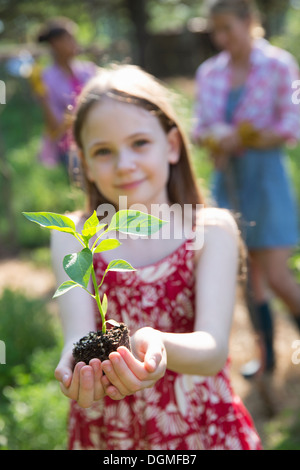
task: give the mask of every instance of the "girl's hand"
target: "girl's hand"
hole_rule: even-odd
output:
[[[242,144],[242,140],[239,131],[234,128],[231,131],[219,139],[218,143],[219,147],[219,150],[215,152],[211,152],[211,158],[213,162],[216,169],[221,171],[225,170],[228,164],[229,159],[234,155],[239,153],[243,148]]]
[[[62,356],[60,361],[55,371],[55,377],[60,383],[61,390],[66,397],[77,401],[78,405],[84,408],[90,407],[93,403],[93,402],[101,399],[106,395],[101,380],[103,374],[100,359],[92,359],[88,365],[82,362],[77,363],[74,369],[74,361],[71,350],[67,350]]]
[[[228,162],[231,157],[230,154],[223,152],[219,151],[221,152],[215,153],[210,155],[210,157],[213,162],[215,169],[221,171],[225,170],[227,166]]]
[[[102,363],[103,370],[106,374],[100,379],[107,395],[116,400],[132,394],[142,389],[152,387],[158,380],[164,376],[167,367],[166,352],[160,332],[149,327],[145,327],[137,331],[131,338],[131,342],[133,354],[125,347],[120,347],[117,351],[110,354],[109,360]]]
[[[243,146],[242,144],[242,140],[238,129],[234,128],[233,128],[231,132],[230,132],[219,140],[219,145],[223,152],[229,154],[234,154],[239,152]]]

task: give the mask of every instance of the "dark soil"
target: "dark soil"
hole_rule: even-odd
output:
[[[102,331],[92,332],[82,338],[74,345],[73,352],[73,356],[76,363],[81,362],[88,364],[91,359],[96,358],[100,359],[102,362],[109,358],[110,353],[117,350],[117,347],[124,346],[131,351],[130,342],[129,331],[126,325],[120,322],[120,326],[114,326],[111,328],[107,329],[104,335]]]

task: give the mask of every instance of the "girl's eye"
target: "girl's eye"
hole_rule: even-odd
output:
[[[104,148],[100,148],[96,150],[95,150],[93,155],[96,156],[107,156],[111,154],[111,150],[108,148],[102,147]]]
[[[150,142],[146,139],[139,139],[135,141],[134,140],[133,146],[136,148],[141,148],[148,144]]]

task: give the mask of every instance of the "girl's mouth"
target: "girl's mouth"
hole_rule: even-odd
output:
[[[126,190],[133,189],[140,185],[141,183],[145,181],[145,178],[138,180],[132,182],[124,183],[116,185],[117,188],[120,189]]]

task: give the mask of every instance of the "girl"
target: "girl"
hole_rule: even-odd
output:
[[[296,142],[300,135],[299,107],[292,100],[292,82],[300,77],[296,61],[286,52],[273,46],[255,33],[263,31],[256,21],[256,16],[250,0],[217,0],[211,4],[210,21],[213,38],[221,52],[201,65],[197,72],[196,123],[193,134],[194,141],[200,144],[214,143],[211,155],[215,163],[213,193],[218,206],[241,213],[241,225],[249,253],[251,289],[252,293],[249,297],[249,308],[256,328],[262,339],[262,359],[254,369],[244,371],[252,375],[259,371],[272,371],[275,364],[273,345],[273,319],[269,301],[269,287],[285,303],[300,331],[300,288],[287,268],[290,249],[298,243],[296,204],[287,169],[284,144]]]
[[[239,398],[235,396],[230,385],[228,363],[228,343],[234,306],[238,259],[238,230],[230,213],[217,209],[199,208],[203,203],[191,168],[188,145],[170,104],[167,91],[155,79],[134,66],[122,66],[102,71],[83,91],[79,99],[74,126],[75,139],[81,155],[89,198],[88,214],[106,202],[118,208],[120,196],[127,197],[128,205],[141,204],[150,212],[158,204],[173,208],[170,218],[171,235],[168,239],[140,238],[134,240],[125,238],[114,253],[99,254],[94,264],[99,280],[109,261],[120,255],[138,269],[136,273],[108,273],[103,288],[109,298],[109,315],[116,320],[126,322],[130,328],[133,354],[121,347],[102,363],[95,358],[87,365],[80,363],[75,366],[72,357],[72,344],[81,337],[98,326],[94,308],[84,291],[62,297],[60,305],[65,337],[65,347],[55,373],[64,394],[72,400],[69,427],[69,449],[141,450],[146,449],[186,450],[209,449],[260,449],[260,441],[249,415]],[[58,283],[64,279],[61,257],[79,247],[61,233],[52,234],[53,257]],[[186,225],[191,220],[181,212],[187,204],[199,209],[193,230],[185,237]],[[203,248],[190,249],[193,237],[203,229],[200,222],[205,219]],[[86,217],[78,215],[76,222],[81,225]]]
[[[34,89],[38,97],[43,113],[47,132],[43,139],[42,146],[39,157],[42,163],[48,166],[56,165],[61,162],[67,164],[69,160],[69,149],[70,140],[67,132],[70,126],[69,107],[74,105],[74,100],[88,80],[95,75],[97,69],[96,65],[88,61],[83,61],[76,59],[79,49],[75,36],[77,25],[67,18],[59,17],[48,20],[41,28],[37,39],[39,43],[48,45],[52,57],[53,63],[42,72],[40,79],[36,78]]]

